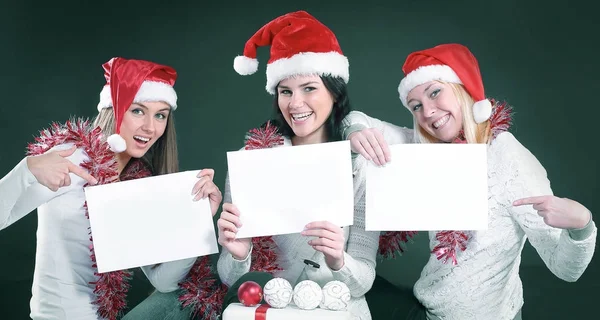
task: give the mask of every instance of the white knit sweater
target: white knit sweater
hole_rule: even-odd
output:
[[[352,226],[344,227],[345,242],[344,265],[339,271],[333,271],[328,268],[323,254],[314,250],[308,243],[309,238],[298,234],[289,234],[272,236],[278,248],[278,262],[284,269],[275,276],[286,278],[293,286],[303,280],[312,280],[322,286],[331,281],[336,280],[344,282],[349,288],[352,297],[348,309],[356,319],[367,320],[372,319],[364,295],[372,286],[375,276],[376,255],[378,247],[379,232],[368,232],[364,230],[365,225],[364,214],[365,203],[364,188],[358,188],[363,191],[359,194],[355,193],[355,202],[354,221]],[[234,259],[232,255],[223,247],[218,262],[218,273],[222,281],[229,286],[250,270],[251,258],[250,254],[242,261]],[[224,203],[231,203],[231,195],[228,177],[225,185]],[[303,259],[309,259],[316,262],[320,265],[318,269],[305,265]],[[283,146],[291,146],[290,140],[286,138]],[[364,186],[364,181],[355,181],[354,185],[360,184]]]
[[[71,184],[54,192],[39,183],[30,171],[25,157],[13,170],[0,180],[0,230],[9,226],[37,208],[38,212],[37,248],[30,306],[32,319],[73,320],[93,320],[100,319],[96,313],[97,307],[91,303],[95,298],[93,281],[97,280],[90,256],[89,221],[86,217],[84,207],[85,197],[83,188],[85,181],[74,174],[70,174]],[[149,280],[159,291],[168,292],[179,289],[177,283],[184,278],[195,261],[194,258],[164,263],[155,268],[141,267]],[[66,159],[78,165],[88,158],[83,149],[79,149]],[[49,151],[67,149],[73,144],[65,144],[54,148]]]
[[[553,274],[566,281],[575,281],[582,275],[592,258],[595,248],[597,229],[592,220],[585,228],[577,230],[563,230],[548,226],[531,206],[512,207],[513,201],[524,197],[553,194],[545,170],[535,157],[509,133],[505,132],[497,136],[488,148],[489,223],[487,231],[473,232],[467,250],[458,254],[458,265],[443,264],[432,255],[427,263],[414,287],[414,294],[428,310],[428,319],[492,319],[496,320],[513,319],[524,303],[522,284],[519,277],[520,255],[527,238]],[[406,129],[398,130],[376,119],[372,119],[360,112],[353,112],[352,121],[355,130],[362,126],[383,129],[391,136],[406,137]],[[431,249],[436,246],[435,231],[429,232]],[[354,131],[348,129],[347,135]]]

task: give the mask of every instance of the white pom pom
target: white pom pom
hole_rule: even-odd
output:
[[[293,298],[294,304],[299,308],[305,310],[311,310],[317,308],[322,300],[323,296],[322,290],[320,286],[315,282],[310,280],[304,280],[297,284],[294,289]]]
[[[492,111],[492,107],[491,102],[487,99],[483,100],[481,100],[476,102],[473,106],[473,114],[475,122],[479,124],[483,122],[484,122],[490,118]]]
[[[237,56],[234,60],[234,69],[238,74],[243,75],[250,75],[256,72],[258,68],[258,60],[256,59],[249,58],[245,56]]]
[[[117,134],[113,134],[107,138],[107,142],[110,146],[110,150],[116,153],[118,153],[122,152],[126,150],[126,143],[124,139],[119,135]]]

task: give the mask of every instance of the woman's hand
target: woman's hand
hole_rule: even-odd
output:
[[[378,129],[370,128],[369,128],[354,132],[348,136],[348,140],[350,140],[352,151],[360,154],[368,160],[372,159],[375,164],[379,166],[383,165],[391,161],[391,154],[389,147],[382,134]]]
[[[38,182],[54,192],[63,187],[71,185],[70,173],[72,173],[87,181],[90,185],[94,185],[99,182],[84,169],[65,158],[72,155],[78,147],[73,146],[70,148],[65,150],[48,152],[42,155],[27,157],[27,166]]]
[[[576,201],[566,198],[561,198],[551,195],[541,196],[524,198],[516,200],[513,204],[514,206],[533,205],[533,209],[541,216],[546,224],[553,227],[563,229],[580,229],[586,226],[589,222],[591,218],[591,214],[588,209]]]
[[[223,210],[220,217],[217,222],[218,232],[218,243],[227,249],[236,260],[244,260],[250,251],[251,238],[240,239],[236,239],[238,228],[242,225],[239,218],[240,217],[240,213],[236,206],[230,203],[223,203]]]
[[[318,221],[316,222],[312,222],[306,225],[305,229],[301,234],[305,236],[317,237],[307,242],[314,248],[314,249],[323,253],[325,257],[326,265],[332,270],[336,271],[341,269],[344,265],[344,246],[345,242],[343,230],[342,228],[327,221]]]
[[[199,172],[197,176],[199,179],[194,186],[192,191],[192,195],[196,195],[193,200],[196,201],[208,197],[209,199],[212,215],[214,216],[220,205],[223,198],[221,193],[218,187],[214,184],[213,180],[214,176],[214,169],[204,169]]]

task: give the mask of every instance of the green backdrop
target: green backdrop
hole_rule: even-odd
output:
[[[70,115],[93,117],[104,80],[101,64],[114,56],[145,59],[173,66],[180,73],[176,86],[179,97],[179,108],[175,113],[182,170],[215,168],[217,185],[223,189],[226,169],[226,151],[240,149],[246,131],[260,124],[270,115],[272,99],[264,89],[268,48],[259,49],[259,70],[255,75],[242,77],[233,70],[233,58],[242,52],[246,40],[265,23],[278,15],[301,9],[309,11],[333,30],[350,62],[350,96],[354,108],[384,120],[406,126],[412,126],[411,116],[400,103],[397,92],[403,59],[412,51],[447,42],[459,42],[470,47],[479,60],[488,96],[507,101],[516,109],[513,134],[544,164],[556,195],[577,199],[595,213],[600,208],[595,200],[598,193],[597,151],[598,79],[599,67],[596,50],[598,25],[593,22],[594,13],[582,4],[508,0],[491,2],[485,1],[373,1],[351,4],[346,1],[283,1],[237,2],[157,1],[85,2],[69,0],[59,4],[42,1],[6,1],[0,4],[0,33],[2,72],[0,79],[2,125],[0,131],[4,146],[0,154],[0,175],[4,175],[23,157],[26,145],[38,131],[53,121],[65,121]],[[600,278],[597,256],[577,284],[566,283],[552,276],[534,250],[528,244],[523,253],[522,274],[525,290],[525,316],[531,319],[543,314],[545,319],[557,319],[570,314],[594,315],[592,301],[597,301]],[[0,319],[28,319],[35,252],[36,212],[0,232]],[[395,285],[411,287],[428,257],[426,234],[420,234],[403,258],[378,264],[378,273]],[[137,276],[130,297],[131,304],[137,303],[151,288],[142,276]]]

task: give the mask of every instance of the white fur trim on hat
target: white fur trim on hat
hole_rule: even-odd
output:
[[[238,74],[243,75],[249,75],[253,74],[257,71],[258,67],[258,60],[244,56],[237,56],[234,60],[234,69]]]
[[[116,153],[118,153],[122,152],[126,150],[126,143],[124,139],[118,134],[112,134],[106,140],[110,147],[110,150]]]
[[[479,124],[480,123],[484,122],[489,119],[492,113],[492,107],[491,102],[487,99],[483,100],[481,100],[474,103],[473,108],[473,114],[475,122]]]
[[[172,110],[177,109],[177,95],[173,87],[164,82],[150,81],[144,81],[141,86],[136,95],[133,102],[162,101],[170,105]],[[107,84],[100,93],[100,100],[97,107],[99,113],[103,108],[112,108],[112,102],[110,88]]]
[[[349,80],[349,63],[347,57],[336,52],[319,53],[309,52],[296,54],[289,58],[283,58],[275,61],[267,65],[266,71],[267,75],[267,79],[266,90],[271,94],[275,94],[277,84],[282,80],[294,75],[309,75],[313,74],[324,75],[328,75],[340,77],[347,83]]]
[[[448,82],[462,84],[461,80],[449,66],[445,65],[428,65],[417,68],[401,80],[398,90],[403,105],[408,108],[407,101],[407,96],[409,92],[417,86],[421,85],[430,81],[436,80],[440,80]]]
[[[99,94],[100,98],[97,108],[98,112],[99,112],[103,109],[112,107],[112,102],[111,98],[110,87],[107,85],[105,85]]]

